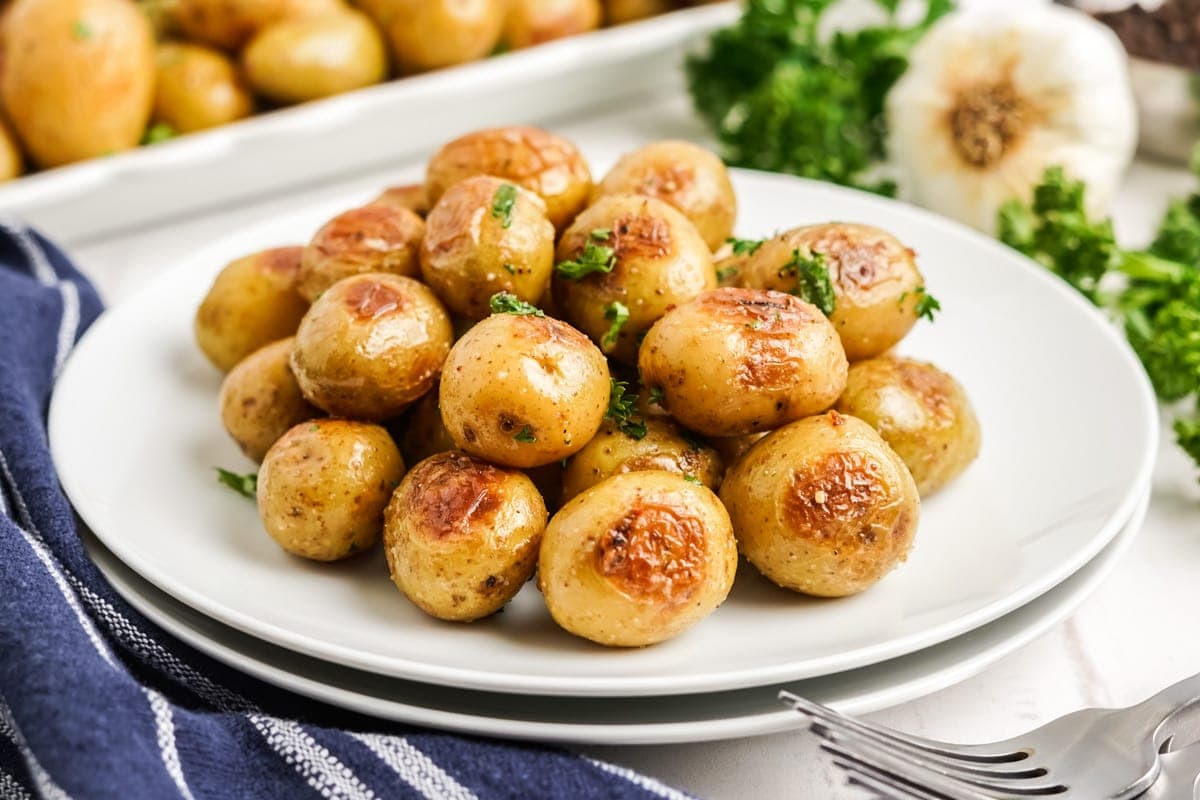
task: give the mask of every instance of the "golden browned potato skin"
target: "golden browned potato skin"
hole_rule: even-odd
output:
[[[682,425],[709,436],[729,437],[777,428],[788,422],[822,411],[832,406],[846,385],[847,362],[839,339],[828,319],[816,308],[794,296],[779,292],[728,288],[707,292],[667,313],[647,334],[639,352],[639,371],[647,388],[662,390],[664,408]]]
[[[608,25],[615,25],[638,21],[670,11],[675,8],[675,3],[670,0],[604,0],[605,8],[605,18]]]
[[[303,251],[298,291],[311,302],[336,282],[352,275],[368,273],[387,273],[416,278],[420,276],[419,249],[426,230],[425,222],[414,211],[392,205],[374,203],[341,213],[321,227]]]
[[[439,453],[456,449],[456,445],[444,426],[438,401],[440,390],[435,386],[408,409],[402,417],[388,425],[407,463],[415,464]]]
[[[425,188],[428,202],[433,205],[449,187],[462,180],[477,175],[489,175],[510,180],[540,196],[546,202],[546,214],[557,230],[562,231],[587,204],[592,188],[591,171],[579,150],[567,140],[538,128],[526,126],[508,126],[477,131],[450,142],[442,147],[428,163]]]
[[[281,20],[264,27],[243,50],[243,65],[248,82],[261,94],[282,103],[298,103],[339,94],[382,82],[389,75],[386,46],[381,33],[365,14],[349,9],[324,15]]]
[[[175,42],[167,42],[159,45],[156,58],[157,68],[154,117],[182,133],[214,127],[247,117],[254,111],[254,100],[232,61],[224,53],[204,46]]]
[[[424,184],[407,184],[390,187],[386,189],[369,204],[376,205],[392,205],[409,210],[424,218],[428,212],[429,208],[426,198]]]
[[[773,432],[752,447],[727,473],[720,494],[731,519],[741,552],[768,578],[784,588],[816,596],[837,597],[855,594],[871,587],[908,556],[919,520],[919,501],[916,486],[903,462],[868,424],[856,418],[835,412],[800,420]]]
[[[710,250],[716,250],[732,233],[736,217],[736,199],[727,168],[719,158],[708,150],[686,141],[668,140],[651,143],[624,155],[596,186],[593,195],[593,202],[599,197],[618,194],[638,194],[662,200],[681,212],[694,224]]]
[[[978,455],[981,444],[980,425],[965,390],[953,377],[931,364],[905,358],[879,358],[858,362],[850,368],[846,389],[836,406],[839,411],[860,418],[874,428],[907,465],[923,498],[932,494],[963,472]]]
[[[425,612],[440,619],[467,622],[495,613],[512,599],[531,576],[537,563],[538,547],[548,518],[542,497],[530,479],[518,470],[504,469],[459,452],[448,452],[433,456],[415,466],[404,479],[386,509],[384,533],[385,550],[393,582],[408,599]]]
[[[42,167],[51,167],[137,147],[150,117],[154,93],[154,39],[150,23],[134,4],[125,0],[17,0],[6,18],[6,50],[1,89],[4,109],[30,157]]]
[[[611,422],[606,422],[582,450],[569,459],[563,477],[563,501],[569,500],[588,488],[615,474],[651,470],[667,471],[692,478],[715,491],[723,476],[723,466],[717,451],[694,440],[689,441],[678,426],[664,419],[646,419],[647,433],[642,439],[635,439],[623,432]]]
[[[403,72],[418,72],[452,66],[480,59],[491,53],[500,40],[506,5],[505,0],[370,0],[367,7],[388,35],[395,61]]]
[[[475,176],[455,184],[442,194],[426,219],[426,233],[420,248],[420,268],[425,281],[454,313],[473,319],[481,319],[490,315],[489,300],[494,293],[506,291],[527,302],[536,303],[548,285],[554,262],[555,229],[545,216],[545,204],[538,195],[505,180],[488,176]],[[505,186],[517,194],[508,215],[496,213],[497,203]]]
[[[729,594],[737,567],[737,550],[727,513],[711,491],[670,472],[646,471],[615,475],[578,495],[553,516],[543,538],[538,563],[538,582],[551,615],[568,632],[604,645],[632,647],[648,645],[671,639],[712,613]]]
[[[302,247],[284,247],[267,250],[233,261],[220,272],[198,309],[194,323],[194,333],[200,349],[219,370],[228,371],[254,351],[270,343],[294,334],[308,308],[308,303],[296,290]]]
[[[608,355],[621,363],[636,364],[640,339],[669,309],[689,301],[717,285],[710,252],[689,220],[668,204],[653,198],[630,195],[605,196],[578,216],[559,241],[555,262],[577,259],[589,243],[613,248],[617,262],[611,273],[594,272],[579,279],[569,279],[556,272],[552,280],[555,304],[567,320],[601,344],[612,322],[605,317],[606,308],[614,301],[623,303],[629,309],[629,319],[621,329],[615,343],[605,349]],[[598,240],[593,231],[607,231],[607,237]]]
[[[291,554],[318,561],[336,561],[370,548],[380,537],[385,506],[405,473],[402,457],[385,430],[377,425],[346,420],[320,419],[301,423],[284,434],[269,450],[258,473],[257,501],[260,514],[266,531],[279,546]]]
[[[169,8],[169,22],[188,39],[228,50],[240,48],[261,28],[284,17],[288,11],[289,0],[176,0]]]
[[[436,384],[451,343],[452,331],[448,314],[431,291],[417,280],[378,272],[348,277],[330,287],[312,306],[298,327],[291,365],[302,392],[311,403],[333,415],[368,420],[382,420],[397,416]]]
[[[886,232],[868,225],[848,223],[828,223],[792,229],[767,240],[741,267],[737,282],[739,286],[786,291],[795,290],[796,278],[783,269],[798,249],[802,255],[821,253],[832,279],[836,298],[835,309],[830,318],[836,327],[850,362],[875,357],[895,345],[910,331],[917,319],[916,310],[924,280],[915,262],[915,253]]]
[[[291,371],[289,362],[294,340],[290,337],[261,348],[236,365],[227,375],[222,385],[219,400],[222,421],[226,430],[247,457],[257,462],[261,461],[270,447],[288,430],[301,422],[321,416],[321,412],[304,399]]]
[[[0,117],[0,181],[6,181],[20,176],[24,170],[24,159],[16,136],[11,127],[4,119]]]
[[[502,465],[527,468],[549,464],[578,452],[595,435],[607,409],[610,391],[609,372],[603,354],[582,334],[561,321],[546,317],[496,314],[480,322],[455,343],[446,361],[440,388],[440,405],[444,424],[455,444],[466,452]]]
[[[600,26],[602,8],[599,0],[510,0],[502,38],[509,48],[515,50],[594,30]]]

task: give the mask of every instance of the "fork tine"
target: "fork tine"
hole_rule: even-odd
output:
[[[834,758],[833,763],[847,774],[847,782],[851,785],[861,788],[873,793],[877,800],[945,800],[935,795],[913,789],[888,778],[883,778],[858,770],[854,765]]]
[[[892,792],[891,796],[921,800],[997,800],[992,796],[981,793],[965,785],[943,779],[935,774],[928,780],[921,776],[910,773],[905,765],[897,768],[865,759],[855,754],[828,743],[823,743],[820,749],[832,757],[833,764],[853,777],[864,776],[875,783],[884,785]],[[940,780],[945,781],[939,786],[933,786]]]
[[[1028,758],[1029,751],[1019,750],[990,754],[981,752],[974,746],[958,746],[948,743],[924,739],[850,717],[820,703],[799,696],[785,690],[779,693],[779,698],[801,713],[824,722],[831,728],[855,732],[884,746],[891,744],[947,759],[985,764],[1013,763]]]

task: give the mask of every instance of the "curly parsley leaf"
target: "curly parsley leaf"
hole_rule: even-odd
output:
[[[545,317],[544,312],[535,306],[519,299],[516,295],[506,291],[493,294],[488,302],[492,314],[508,314],[522,316],[530,316]]]
[[[169,124],[164,122],[158,122],[149,127],[145,132],[141,141],[141,145],[151,145],[172,139],[178,136],[178,132]]]
[[[916,317],[919,318],[924,318],[931,322],[935,321],[935,313],[941,310],[940,302],[926,291],[925,287],[921,286],[916,288],[915,293],[919,295],[914,308]]]
[[[502,228],[507,229],[512,225],[513,212],[518,193],[516,185],[506,183],[498,187],[494,195],[491,211],[492,216],[500,220]]]
[[[731,245],[733,255],[752,255],[764,244],[765,240],[757,240],[741,239],[734,237],[727,237],[726,242]]]
[[[513,436],[513,440],[524,443],[535,443],[537,439],[530,425],[525,425]]]
[[[602,348],[608,350],[616,344],[621,330],[628,320],[630,315],[629,309],[619,301],[612,301],[605,309],[605,318],[612,323],[602,339]]]
[[[610,377],[610,396],[609,405],[605,418],[615,423],[620,431],[636,440],[644,438],[647,434],[647,427],[645,421],[636,412],[637,394],[628,391],[628,383]]]
[[[557,273],[566,279],[577,280],[595,272],[611,273],[616,265],[616,252],[614,248],[600,243],[609,241],[612,231],[608,229],[595,229],[589,234],[589,239],[576,259],[561,262],[556,267]]]
[[[258,478],[257,473],[239,474],[216,466],[219,483],[248,498],[255,499],[257,495],[257,488]]]
[[[685,474],[682,476],[685,481],[698,485],[703,485],[703,482],[699,478],[694,475],[690,474]]]
[[[790,259],[779,271],[784,275],[795,275],[796,285],[791,293],[814,305],[827,316],[835,311],[836,301],[832,280],[825,262],[823,254],[815,252],[805,257],[797,248]]]

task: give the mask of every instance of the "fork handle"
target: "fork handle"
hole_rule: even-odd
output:
[[[1148,740],[1153,736],[1157,747],[1167,737],[1158,735],[1164,723],[1178,713],[1200,704],[1200,673],[1184,679],[1164,689],[1158,693],[1126,710],[1126,714],[1132,717],[1138,727],[1142,740]]]

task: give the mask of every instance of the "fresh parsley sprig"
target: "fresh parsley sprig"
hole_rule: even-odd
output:
[[[491,215],[501,221],[501,227],[507,229],[512,225],[513,213],[518,194],[517,188],[512,184],[506,183],[498,187],[493,197]]]
[[[595,272],[611,273],[617,264],[616,252],[614,248],[602,243],[607,242],[611,236],[611,229],[596,229],[590,232],[588,240],[579,254],[575,259],[561,262],[556,266],[557,273],[566,279],[577,280]]]
[[[790,292],[820,309],[827,317],[835,311],[836,299],[832,281],[822,253],[814,252],[806,256],[799,249],[795,249],[791,258],[779,271],[784,275],[795,275],[797,284]]]
[[[528,316],[545,317],[544,312],[535,306],[522,300],[510,292],[505,291],[493,294],[489,301],[489,308],[493,314],[508,314],[522,316]]]
[[[610,377],[610,397],[608,409],[604,417],[615,423],[620,431],[636,440],[644,438],[647,434],[647,427],[643,418],[637,414],[636,407],[638,395],[628,391],[628,383]]]
[[[741,239],[734,237],[727,237],[726,242],[731,245],[733,255],[752,255],[764,244],[765,240],[759,240]]]
[[[247,498],[253,499],[257,498],[257,491],[258,477],[257,473],[240,474],[216,466],[218,482]]]
[[[610,327],[602,339],[601,345],[606,351],[614,346],[618,339],[620,332],[629,319],[630,315],[629,308],[619,301],[612,301],[605,309],[605,319],[610,321]]]

